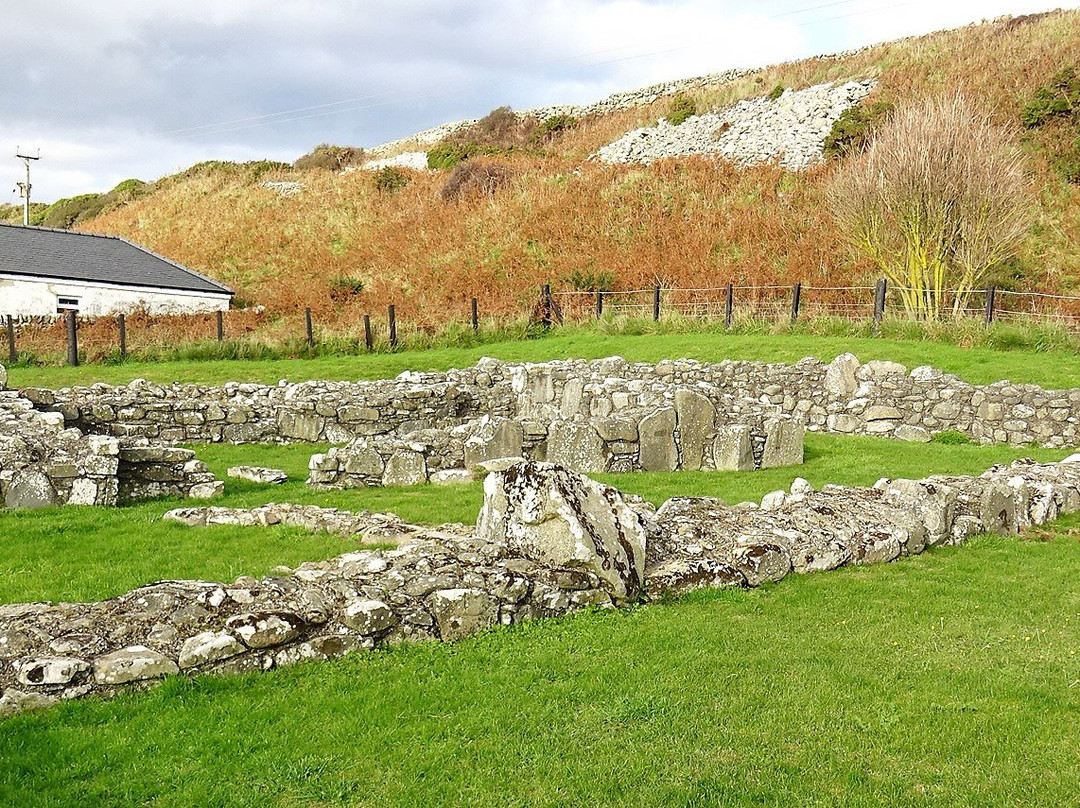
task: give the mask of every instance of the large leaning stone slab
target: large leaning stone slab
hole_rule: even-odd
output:
[[[639,424],[639,463],[643,471],[672,471],[678,468],[679,456],[674,435],[677,421],[675,408],[663,407],[645,416]]]
[[[684,470],[698,470],[702,469],[705,450],[715,435],[716,410],[711,401],[701,393],[688,389],[677,389],[675,393],[675,408],[679,439],[679,448],[680,468]]]
[[[140,645],[135,645],[98,657],[93,664],[93,674],[95,683],[103,685],[112,685],[163,677],[179,673],[179,667],[175,662],[162,654]]]
[[[608,470],[611,457],[610,452],[594,427],[588,422],[577,420],[557,420],[551,424],[548,434],[547,455],[549,461],[572,471],[582,473],[602,473]]]
[[[553,464],[527,462],[488,476],[484,483],[484,503],[478,519],[478,538],[500,544],[526,557],[555,568],[579,569],[596,574],[616,603],[634,600],[640,591],[643,579],[645,548],[645,528],[638,514],[628,505],[619,491]]]
[[[277,414],[278,430],[281,436],[305,442],[317,442],[321,439],[325,425],[325,419],[313,413],[305,413],[282,410]]]

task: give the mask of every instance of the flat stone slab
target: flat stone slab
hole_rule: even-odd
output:
[[[241,479],[259,484],[278,485],[287,481],[288,476],[285,471],[273,468],[253,466],[235,466],[227,469],[227,477]]]

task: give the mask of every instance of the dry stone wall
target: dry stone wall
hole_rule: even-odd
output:
[[[42,507],[67,504],[108,506],[165,496],[206,498],[221,493],[222,485],[191,450],[152,444],[148,440],[88,434],[67,425],[61,413],[36,411],[31,402],[14,391],[0,390],[0,495],[5,507]]]
[[[818,492],[802,479],[753,503],[730,506],[716,499],[676,498],[658,508],[554,464],[521,462],[485,479],[485,500],[475,528],[453,525],[429,529],[401,525],[395,518],[281,504],[241,512],[218,508],[177,510],[171,517],[188,524],[294,524],[401,543],[396,549],[350,552],[328,561],[307,563],[259,580],[244,576],[231,583],[165,580],[99,603],[43,603],[0,605],[0,716],[90,694],[105,695],[182,673],[259,671],[406,641],[456,640],[488,628],[598,606],[619,606],[641,599],[705,587],[756,586],[791,574],[885,562],[938,545],[958,543],[976,531],[1011,533],[1080,509],[1080,455],[1054,465],[1022,461],[972,477],[933,477],[923,480],[883,480],[869,490],[827,486]]]
[[[120,387],[104,385],[56,390],[27,388],[20,393],[39,410],[63,414],[66,424],[91,433],[182,442],[321,442],[345,444],[354,439],[383,435],[402,436],[426,429],[449,431],[485,415],[521,421],[526,451],[543,443],[553,422],[586,420],[600,430],[607,419],[643,422],[645,413],[672,407],[686,424],[708,423],[706,400],[716,413],[715,427],[746,426],[761,433],[767,420],[787,416],[812,430],[926,441],[936,432],[955,429],[982,443],[1038,444],[1055,448],[1080,443],[1080,389],[1054,391],[1004,381],[978,387],[927,366],[911,370],[890,361],[865,362],[847,353],[827,363],[810,357],[792,365],[728,360],[716,363],[668,359],[655,364],[629,363],[617,357],[591,361],[571,360],[534,364],[509,364],[486,358],[473,367],[441,373],[407,373],[389,381],[280,383],[273,386],[231,383],[222,387],[136,382]],[[764,453],[764,444],[754,446],[755,460]]]

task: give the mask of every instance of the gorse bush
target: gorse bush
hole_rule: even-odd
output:
[[[877,129],[894,108],[893,104],[886,102],[876,102],[868,106],[858,105],[847,108],[834,123],[829,135],[825,138],[823,150],[826,157],[839,156],[862,151]]]
[[[560,114],[543,119],[537,126],[532,136],[533,144],[544,144],[552,141],[559,135],[577,127],[579,123],[577,117],[567,114]]]
[[[679,125],[691,117],[697,114],[697,105],[695,100],[691,97],[683,93],[677,93],[671,100],[665,116],[668,122],[673,125]]]
[[[773,88],[767,95],[766,98],[771,101],[774,101],[778,99],[783,95],[785,88],[782,84],[776,84]]]
[[[1033,99],[1024,108],[1020,115],[1022,124],[1029,129],[1041,126],[1055,118],[1074,118],[1080,115],[1080,77],[1074,67],[1066,67],[1052,78],[1050,82],[1037,90]]]
[[[376,189],[385,193],[393,193],[398,191],[407,186],[410,181],[409,175],[401,169],[393,166],[385,166],[374,173],[373,179]]]
[[[335,303],[342,304],[362,293],[365,287],[365,281],[361,278],[349,276],[341,276],[330,281],[330,297]]]

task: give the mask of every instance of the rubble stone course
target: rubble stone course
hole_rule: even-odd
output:
[[[66,504],[108,506],[165,496],[207,498],[222,492],[222,485],[191,450],[153,444],[145,439],[84,434],[80,429],[66,427],[61,413],[36,411],[30,401],[11,391],[0,391],[0,495],[6,508],[32,508]]]
[[[598,360],[565,360],[536,364],[510,364],[487,358],[470,368],[438,373],[406,373],[393,380],[262,385],[229,383],[221,387],[137,382],[117,387],[102,384],[56,390],[25,388],[19,393],[38,410],[63,414],[66,424],[96,434],[189,442],[321,442],[345,444],[354,439],[382,435],[403,436],[426,429],[447,431],[484,417],[513,420],[522,426],[525,454],[543,460],[549,425],[558,420],[587,419],[610,443],[629,442],[633,437],[615,437],[648,412],[667,405],[686,413],[690,391],[708,400],[716,410],[716,426],[757,426],[756,459],[764,450],[764,422],[783,415],[805,424],[806,430],[924,440],[941,431],[958,430],[978,442],[1062,447],[1080,444],[1080,389],[1056,391],[1005,381],[979,386],[927,366],[910,370],[894,362],[865,362],[847,353],[827,363],[811,357],[790,365],[728,360],[713,364],[684,359],[632,364],[616,357]]]
[[[658,508],[552,464],[523,462],[486,478],[484,505],[475,528],[453,524],[431,529],[405,525],[394,517],[291,505],[271,505],[249,511],[186,507],[169,516],[194,526],[230,522],[240,524],[296,524],[400,544],[396,549],[354,551],[327,561],[307,563],[260,580],[244,576],[229,584],[197,581],[161,581],[99,603],[41,603],[0,605],[0,716],[62,700],[144,686],[176,673],[258,671],[405,641],[456,640],[494,626],[705,587],[755,586],[790,575],[889,561],[936,545],[958,543],[979,530],[1008,534],[1080,508],[1080,454],[1060,463],[1038,464],[1028,460],[993,468],[978,477],[932,477],[925,480],[883,480],[871,489],[828,486],[817,492],[803,479],[756,502],[730,506],[710,498],[675,498]]]

